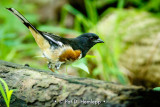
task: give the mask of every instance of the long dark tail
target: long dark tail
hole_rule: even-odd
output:
[[[21,20],[24,25],[30,30],[32,34],[35,39],[35,40],[40,48],[44,51],[46,49],[50,48],[49,42],[47,40],[46,42],[45,36],[41,34],[41,32],[36,29],[25,17],[16,10],[13,8],[7,8],[8,10]]]
[[[39,32],[27,19],[20,13],[15,9],[13,8],[5,8],[7,9],[17,17],[19,18],[24,25],[28,28],[30,27],[31,28],[34,30],[35,30],[35,32],[39,33]]]

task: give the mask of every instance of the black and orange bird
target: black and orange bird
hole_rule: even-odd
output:
[[[82,58],[86,56],[86,54],[92,46],[93,47],[95,44],[100,43],[104,43],[96,34],[92,33],[85,33],[75,38],[65,38],[49,33],[40,31],[35,28],[25,17],[16,10],[13,8],[7,8],[9,11],[19,18],[22,22],[31,32],[36,42],[42,51],[43,52],[43,56],[48,60],[48,68],[52,71],[54,72],[54,67],[57,71],[61,66],[62,64],[66,64],[66,63],[75,61]]]

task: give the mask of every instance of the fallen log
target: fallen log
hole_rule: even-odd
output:
[[[82,78],[66,75],[59,74],[47,71],[40,70],[29,67],[8,62],[7,62],[0,60],[0,78],[4,79],[8,85],[10,89],[14,89],[18,90],[13,92],[13,96],[11,98],[11,107],[36,107],[34,106],[43,107],[47,107],[51,106],[62,107],[60,106],[69,107],[73,106],[78,107],[76,106],[81,107],[85,106],[90,107],[98,106],[103,107],[110,107],[114,106],[119,107],[131,107],[129,106],[136,107],[145,107],[149,105],[156,106],[160,105],[160,92],[149,90],[151,89],[146,89],[142,87],[132,86],[129,85],[125,86],[113,83],[92,79],[86,78]],[[2,96],[0,96],[0,106],[4,107],[5,105],[4,101]]]

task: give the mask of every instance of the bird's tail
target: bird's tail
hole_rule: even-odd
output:
[[[34,31],[35,29],[35,32],[39,33],[39,32],[27,19],[20,13],[15,9],[13,8],[5,8],[7,9],[17,17],[18,17],[25,26],[30,29],[31,27]]]
[[[13,8],[7,8],[8,10],[21,20],[24,25],[30,30],[37,43],[39,47],[43,50],[46,48],[48,49],[50,45],[49,44],[45,39],[41,33],[39,33],[41,32],[37,30],[24,16],[15,9]]]

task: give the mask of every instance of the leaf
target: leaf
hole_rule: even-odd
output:
[[[4,89],[1,84],[0,82],[0,90],[4,99],[6,103],[7,107],[9,107],[8,100],[8,95],[6,95],[8,91],[8,87],[6,83],[3,79],[0,78],[0,80],[3,84],[6,90],[6,94],[4,90]]]
[[[4,80],[0,78],[0,80],[3,84],[7,93],[9,90],[7,84]]]
[[[73,67],[75,67],[79,68],[83,70],[89,74],[89,71],[87,65],[85,63],[85,59],[82,59],[73,63],[72,64]]]
[[[7,83],[2,79],[0,77],[0,80],[3,84],[5,88],[6,92],[6,94],[3,87],[2,86],[0,82],[0,90],[4,99],[6,103],[7,107],[9,107],[11,96],[13,92],[13,90],[9,90],[8,87]]]
[[[7,93],[8,101],[8,106],[10,104],[11,94],[12,96],[13,90],[11,90]]]
[[[7,105],[7,98],[4,90],[0,82],[0,91]]]
[[[160,91],[160,87],[155,87],[157,88],[153,88],[153,91]]]
[[[85,58],[96,58],[96,56],[92,55],[86,55]]]

